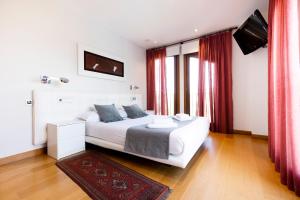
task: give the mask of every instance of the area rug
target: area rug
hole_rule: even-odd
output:
[[[169,187],[148,178],[120,164],[113,161],[104,155],[94,151],[88,151],[65,159],[56,163],[59,168],[63,171],[81,187],[92,199],[99,200],[166,200],[170,192]]]

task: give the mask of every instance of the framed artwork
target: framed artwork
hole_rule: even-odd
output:
[[[124,60],[107,52],[94,48],[81,45],[78,45],[78,71],[79,75],[87,76],[97,78],[107,79],[119,81],[124,81],[126,78],[126,72]]]

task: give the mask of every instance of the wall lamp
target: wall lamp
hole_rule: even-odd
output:
[[[69,83],[69,79],[64,77],[52,77],[44,75],[43,75],[40,77],[41,83],[45,84],[60,83]]]
[[[133,95],[131,98],[131,102],[132,100],[133,102],[137,100],[137,98],[134,93],[136,93],[134,91],[139,89],[140,88],[136,85],[130,85],[130,90],[132,91]]]
[[[130,90],[138,90],[140,88],[138,86],[134,85],[130,85]]]

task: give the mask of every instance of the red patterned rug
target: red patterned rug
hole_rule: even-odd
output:
[[[170,188],[166,186],[148,178],[126,167],[111,160],[98,152],[88,151],[81,154],[57,162],[57,166],[78,184],[92,199],[99,200],[162,200],[167,199],[170,192]]]

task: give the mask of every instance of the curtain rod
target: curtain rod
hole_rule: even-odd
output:
[[[237,29],[239,28],[237,26],[233,26],[235,27],[232,27],[221,30],[213,32],[203,35],[196,37],[181,41],[173,43],[168,44],[160,47],[157,47],[148,49],[146,50],[151,50],[164,48],[176,45],[185,43],[195,40],[202,38],[208,37],[219,33],[230,31]]]

